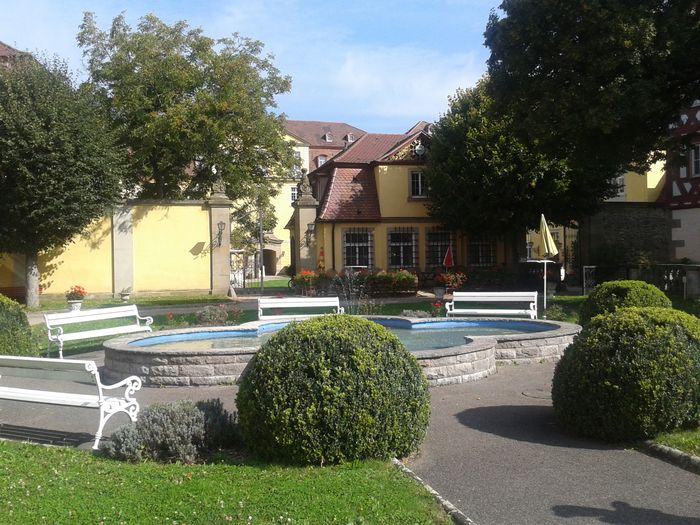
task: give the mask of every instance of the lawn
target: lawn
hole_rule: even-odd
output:
[[[700,427],[694,430],[677,431],[677,432],[661,434],[654,439],[656,443],[668,446],[682,451],[695,456],[700,457]]]
[[[321,468],[295,467],[261,464],[162,465],[153,463],[130,464],[113,461],[72,449],[50,448],[0,441],[0,504],[3,524],[54,523],[148,523],[189,524],[250,523],[347,524],[374,523],[449,524],[450,519],[424,489],[386,462],[371,461]]]
[[[132,297],[132,302],[136,304],[140,307],[165,307],[170,306],[193,305],[224,304],[230,302],[232,299],[226,296],[206,295],[184,296],[154,296]],[[41,297],[41,306],[37,309],[28,309],[29,312],[45,312],[66,310],[67,306],[65,298],[54,296],[48,296],[46,297]],[[93,299],[85,299],[83,303],[83,309],[99,308],[113,306],[117,306],[125,304],[120,299],[110,298],[97,298]]]

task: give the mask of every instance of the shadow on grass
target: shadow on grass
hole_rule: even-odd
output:
[[[700,525],[700,518],[679,516],[648,508],[636,507],[621,501],[612,501],[612,509],[569,505],[556,505],[551,508],[557,516],[564,518],[577,518],[581,517],[594,518],[596,522],[600,522],[608,524],[627,525]]]
[[[0,423],[0,438],[16,441],[36,443],[38,444],[71,447],[77,447],[87,442],[92,443],[96,437],[92,434],[79,432],[72,432],[30,427]]]
[[[560,431],[556,424],[553,408],[549,406],[539,405],[498,405],[500,406],[478,407],[465,410],[457,414],[457,420],[464,426],[483,432],[514,440],[566,448],[576,448],[598,450],[613,450],[623,448],[569,436]]]

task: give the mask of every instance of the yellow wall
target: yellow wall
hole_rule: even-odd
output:
[[[665,161],[658,161],[652,165],[647,175],[647,193],[646,202],[656,202],[662,193],[665,180]]]
[[[273,236],[283,241],[280,247],[280,254],[277,263],[277,273],[280,273],[283,268],[291,265],[291,251],[289,230],[285,229],[286,226],[293,214],[294,210],[291,199],[291,188],[297,185],[296,181],[283,182],[279,186],[279,193],[271,201],[275,211],[275,216],[277,220],[277,224],[273,230]]]
[[[208,290],[210,286],[210,230],[208,209],[202,205],[196,206],[177,206],[140,205],[134,208],[133,215],[134,291],[180,290]]]
[[[80,285],[89,293],[110,293],[112,289],[112,254],[111,231],[111,218],[105,218],[98,221],[88,228],[84,234],[76,236],[65,248],[42,253],[39,258],[40,282],[43,294],[62,294],[74,285]]]
[[[415,171],[422,171],[422,167],[416,166],[394,165],[375,167],[375,176],[380,207],[382,217],[417,217],[422,218],[428,216],[426,205],[427,199],[409,199],[410,181],[410,172]]]

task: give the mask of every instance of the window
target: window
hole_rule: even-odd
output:
[[[427,197],[427,187],[424,176],[423,172],[411,172],[410,177],[410,198],[423,198]]]
[[[302,163],[301,152],[295,150],[293,153],[295,161],[295,164],[292,171],[292,177],[293,177],[297,178],[301,176]]]
[[[323,141],[327,142],[328,143],[333,142],[333,137],[331,133],[329,131],[322,136]]]
[[[490,268],[496,264],[496,243],[495,239],[486,237],[472,237],[469,242],[469,263],[471,267],[483,267]]]
[[[366,229],[352,229],[344,232],[344,241],[343,245],[344,255],[343,259],[345,267],[358,267],[371,269],[373,264],[373,235],[371,231]]]
[[[319,155],[317,158],[317,167],[319,167],[326,163],[327,159],[327,156],[325,155]]]
[[[691,173],[691,177],[700,177],[700,144],[693,144],[691,147],[691,165],[690,169]]]
[[[411,228],[398,228],[388,233],[388,241],[389,269],[395,270],[400,269],[417,268],[417,259],[416,255],[417,247],[417,240],[415,231]]]
[[[355,141],[355,137],[353,133],[348,133],[346,137],[347,142],[350,143],[354,142]]]
[[[426,266],[433,269],[442,267],[442,263],[446,254],[448,247],[452,246],[454,255],[454,250],[452,234],[451,232],[442,230],[433,230],[428,232],[427,231],[426,242],[427,247],[426,260]]]
[[[293,203],[297,200],[298,196],[298,188],[297,186],[293,186],[289,189],[291,189],[291,202]]]

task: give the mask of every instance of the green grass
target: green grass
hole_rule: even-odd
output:
[[[700,427],[694,430],[685,430],[661,434],[654,439],[656,443],[668,446],[682,451],[695,456],[700,457]]]
[[[195,305],[219,304],[231,302],[231,298],[224,296],[198,295],[196,296],[160,296],[144,297],[132,296],[131,302],[140,307]],[[41,298],[41,306],[37,309],[28,309],[29,312],[46,312],[60,310],[66,310],[67,304],[65,298],[48,296]],[[101,308],[111,306],[117,306],[125,304],[120,299],[104,298],[99,298],[95,299],[86,299],[83,303],[83,309]]]
[[[259,464],[236,465],[218,464],[189,466],[148,463],[134,464],[116,462],[71,449],[50,448],[0,441],[0,496],[3,524],[54,523],[163,523],[170,524],[277,523],[308,524],[347,523],[383,524],[449,524],[449,518],[420,486],[386,462],[371,461],[323,468],[301,468]]]

